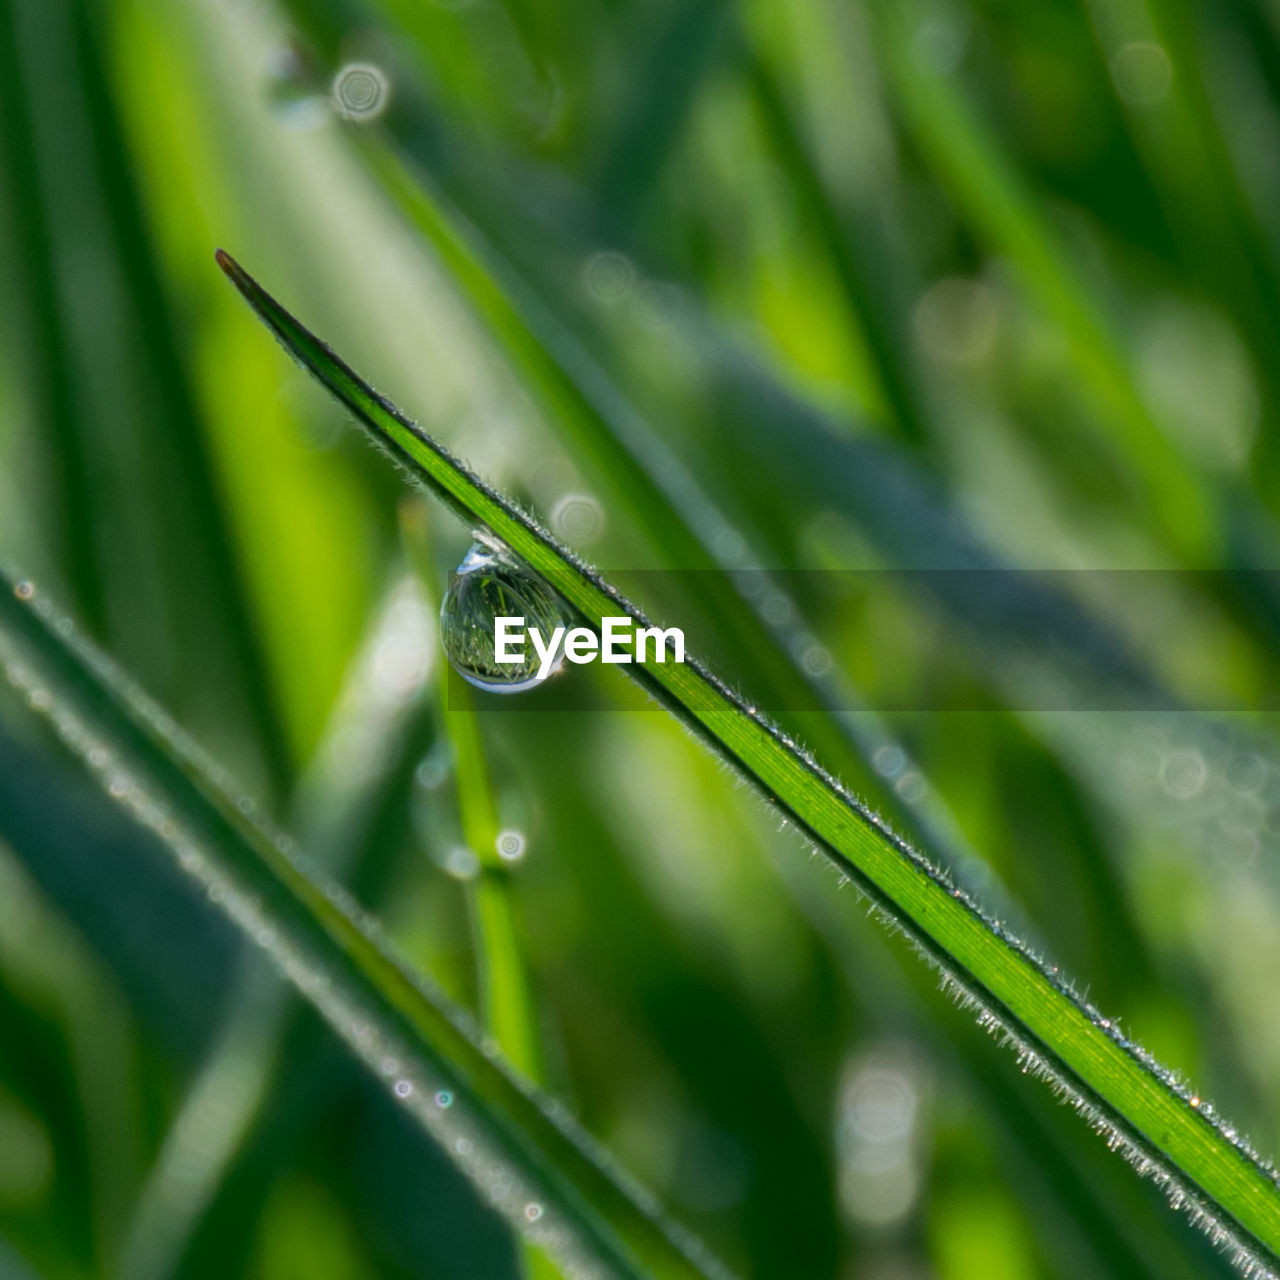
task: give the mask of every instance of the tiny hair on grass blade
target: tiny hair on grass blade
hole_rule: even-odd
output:
[[[1193,1091],[1078,994],[1068,980],[977,906],[798,746],[691,656],[684,665],[630,666],[625,670],[753,785],[861,889],[888,924],[905,932],[960,1001],[975,1008],[980,1026],[1015,1047],[1021,1069],[1042,1077],[1141,1173],[1152,1178],[1249,1276],[1280,1276],[1280,1183],[1274,1170]],[[606,617],[625,613],[644,626],[651,625],[639,610],[519,508],[470,471],[370,386],[252,279],[233,259],[219,250],[217,262],[290,355],[347,407],[374,442],[473,526],[482,526],[549,582],[590,625],[599,629]]]

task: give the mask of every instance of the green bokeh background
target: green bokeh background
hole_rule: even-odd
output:
[[[479,997],[434,615],[408,570],[397,526],[403,485],[269,340],[212,264],[221,244],[421,423],[606,569],[649,579],[659,607],[749,691],[761,675],[721,619],[697,615],[696,568],[663,559],[660,515],[579,447],[515,333],[487,322],[457,264],[422,232],[426,215],[464,237],[532,333],[592,397],[604,379],[699,489],[678,498],[722,561],[787,570],[1089,569],[1053,578],[1052,600],[1015,576],[1006,609],[905,577],[847,595],[783,573],[809,630],[799,661],[846,674],[846,703],[909,709],[852,715],[871,760],[854,785],[939,833],[934,851],[1267,1151],[1280,1150],[1280,748],[1274,715],[1280,358],[1280,14],[1265,0],[721,3],[717,0],[0,0],[0,556],[50,593],[251,794],[352,885],[404,953],[465,1005]],[[608,672],[565,676],[598,683],[589,712],[493,698],[478,714],[502,823],[526,840],[512,877],[550,1089],[742,1277],[883,1280],[1227,1276],[1227,1262],[933,988],[933,977],[669,719]],[[0,1277],[505,1278],[525,1266],[502,1225],[310,1014],[283,1001],[265,965],[12,701],[0,719]],[[1107,648],[1076,665],[1026,639],[1066,605],[1126,639],[1123,679],[1144,690],[1130,710],[1098,710]],[[376,68],[378,109],[355,121],[338,111],[352,67]],[[431,514],[439,591],[469,541],[449,516]],[[821,738],[817,712],[771,708],[801,734]]]

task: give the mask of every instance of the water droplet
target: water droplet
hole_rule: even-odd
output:
[[[450,845],[438,859],[442,867],[448,874],[461,881],[469,881],[479,873],[479,860],[471,849],[463,845]]]
[[[1187,799],[1196,795],[1204,786],[1208,771],[1203,758],[1197,751],[1177,751],[1169,756],[1164,765],[1163,778],[1165,790],[1170,794],[1181,799]]]
[[[527,843],[523,833],[515,830],[505,830],[499,833],[495,841],[496,852],[503,861],[514,863],[522,859],[526,851]]]
[[[913,770],[909,770],[900,776],[895,784],[895,790],[904,801],[911,803],[918,801],[924,794],[927,788],[923,775]]]
[[[463,559],[441,605],[441,639],[446,654],[454,669],[469,683],[491,692],[519,692],[540,684],[540,661],[535,647],[526,635],[521,661],[505,665],[497,662],[495,648],[495,618],[500,617],[523,617],[526,629],[535,627],[548,640],[558,626],[567,626],[566,611],[558,596],[546,584],[519,564],[509,553],[477,541]],[[562,652],[556,653],[547,675],[557,672],[563,660]]]
[[[822,646],[815,643],[805,649],[801,655],[800,660],[803,668],[810,676],[819,677],[826,675],[831,671],[833,664],[829,651]]]
[[[453,1096],[448,1090],[440,1090],[435,1095],[434,1099],[436,1106],[442,1109],[447,1109],[453,1104]]]
[[[401,1099],[407,1099],[412,1095],[413,1091],[412,1083],[406,1079],[401,1079],[396,1082],[394,1086],[394,1092],[397,1097]]]
[[[33,584],[28,581],[24,580],[18,582],[14,589],[15,596],[19,599],[24,601],[32,599],[35,593]]]
[[[390,84],[382,69],[370,63],[350,63],[339,69],[332,82],[332,99],[337,111],[347,119],[364,122],[373,119],[385,110],[390,96]]]
[[[560,498],[552,509],[551,520],[555,532],[569,543],[576,546],[585,546],[597,541],[603,532],[605,525],[605,513],[599,502],[589,495],[578,493],[569,493]]]
[[[427,790],[433,790],[443,784],[449,776],[451,763],[447,750],[438,745],[425,755],[418,765],[414,775],[417,785]]]
[[[1111,65],[1112,76],[1118,93],[1124,101],[1137,106],[1149,106],[1162,100],[1168,93],[1173,77],[1172,64],[1168,55],[1161,45],[1150,41],[1134,41],[1124,45],[1116,54]]]
[[[615,251],[602,251],[594,254],[588,259],[583,269],[584,282],[589,293],[593,298],[605,303],[616,303],[630,293],[636,282],[636,269],[629,258]]]
[[[527,1220],[531,1222],[538,1221],[543,1215],[543,1210],[540,1204],[534,1203],[530,1203],[525,1208],[525,1216]]]

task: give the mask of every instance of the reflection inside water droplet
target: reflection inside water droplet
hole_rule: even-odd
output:
[[[455,670],[468,682],[487,691],[506,693],[529,689],[540,683],[538,653],[526,637],[521,661],[498,664],[495,651],[495,618],[500,617],[523,617],[526,630],[535,628],[548,640],[557,628],[568,625],[566,609],[554,591],[502,549],[476,541],[462,561],[441,605],[441,638],[445,653]],[[563,651],[558,651],[547,674],[554,674],[563,663]]]

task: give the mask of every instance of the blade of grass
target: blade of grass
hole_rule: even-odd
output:
[[[487,1031],[495,1038],[508,1062],[536,1083],[545,1084],[542,1055],[528,974],[521,953],[510,864],[499,856],[500,819],[479,723],[468,687],[460,680],[448,692],[446,705],[443,690],[448,671],[441,671],[440,715],[452,755],[462,835],[478,862],[477,874],[468,882],[468,899],[473,917],[477,954],[481,972],[482,1016]],[[421,589],[429,601],[437,602],[439,576],[432,558],[426,523],[426,512],[421,504],[405,503],[401,512],[401,537]]]
[[[2,1019],[7,1031],[0,1059],[0,1094],[7,1112],[15,1099],[58,1135],[60,1152],[66,1156],[65,1177],[59,1188],[16,1211],[12,1204],[0,1208],[0,1230],[14,1229],[14,1241],[27,1249],[32,1260],[51,1264],[62,1253],[59,1274],[99,1274],[106,1268],[124,1209],[137,1182],[138,1041],[113,976],[100,969],[93,954],[14,863],[8,850],[0,846],[0,986],[4,991]],[[32,938],[40,938],[41,948],[30,947]]]
[[[268,954],[422,1127],[436,1138],[494,1207],[577,1274],[596,1275],[599,1267],[639,1280],[652,1274],[693,1280],[725,1272],[622,1179],[556,1106],[516,1077],[448,1001],[398,960],[348,896],[314,877],[290,840],[267,829],[247,802],[235,799],[174,725],[101,656],[73,637],[69,624],[26,585],[0,574],[0,665],[34,710],[41,711],[111,793],[139,822],[161,835],[183,869],[205,886],[210,899]]]
[[[1231,1274],[1229,1263],[1206,1244],[1189,1250],[1181,1232],[1171,1232],[1160,1199],[1143,1194],[1146,1186],[1120,1176],[1126,1171],[1092,1168],[1074,1117],[1037,1106],[1038,1098],[1028,1090],[1009,1087],[1006,1051],[991,1041],[962,1034],[966,1014],[941,997],[926,971],[909,956],[893,956],[848,928],[844,907],[806,867],[779,857],[776,864],[816,927],[867,1016],[884,1027],[886,1035],[902,1036],[926,1045],[962,1090],[999,1100],[984,1111],[1009,1164],[1010,1176],[1042,1185],[1055,1215],[1067,1207],[1075,1227],[1098,1257],[1099,1272],[1123,1280],[1168,1280]],[[1057,1230],[1050,1215],[1046,1230]]]
[[[282,722],[243,577],[188,374],[178,343],[121,123],[105,65],[102,15],[86,0],[76,0],[71,7],[74,39],[80,61],[87,118],[94,135],[94,153],[108,221],[125,286],[123,294],[128,316],[146,351],[145,361],[154,378],[159,420],[148,431],[148,449],[167,460],[161,492],[177,489],[178,499],[165,517],[170,538],[179,526],[185,535],[175,553],[174,580],[188,582],[193,562],[199,564],[209,606],[199,614],[199,626],[217,628],[221,641],[209,648],[230,655],[229,688],[245,701],[245,715],[260,746],[275,798],[282,801],[294,780],[294,763],[280,727]]]
[[[1151,1177],[1251,1275],[1271,1271],[1280,1242],[1280,1188],[1274,1171],[1233,1130],[1214,1119],[1211,1107],[1135,1045],[1027,948],[907,845],[805,753],[693,659],[685,664],[629,665],[626,671],[749,781],[858,885],[889,923],[903,930],[963,1003],[976,1009],[981,1025],[1017,1048],[1021,1069],[1044,1077],[1141,1172]],[[614,589],[506,499],[482,482],[370,387],[221,251],[218,262],[254,310],[296,361],[348,408],[373,442],[473,526],[485,526],[534,572],[544,577],[592,627],[622,612],[646,627],[649,621]]]
[[[926,158],[984,238],[1010,259],[1028,292],[1063,331],[1087,391],[1118,437],[1119,446],[1141,480],[1144,500],[1162,537],[1193,565],[1203,563],[1215,533],[1211,505],[1194,474],[1152,418],[1133,383],[1118,342],[1107,321],[1076,275],[1021,179],[982,128],[946,72],[933,66],[915,38],[910,16],[898,5],[876,2],[868,8],[896,106]]]
[[[223,991],[220,975],[230,967],[235,953],[219,920],[208,916],[197,893],[171,867],[165,852],[80,775],[78,764],[51,759],[12,732],[7,723],[0,725],[0,842],[13,851],[38,889],[115,973],[147,1031],[169,1057],[182,1062],[198,1056],[206,1048],[209,1015],[220,1010]]]
[[[607,361],[589,347],[552,279],[545,280],[513,256],[514,243],[494,221],[493,205],[506,207],[521,197],[514,190],[506,202],[484,198],[442,158],[459,146],[423,147],[417,118],[408,107],[399,134],[403,149],[432,163],[433,181],[415,181],[413,173],[373,144],[362,148],[375,173],[412,223],[431,240],[511,361],[533,378],[552,417],[575,442],[613,436],[625,452],[631,439],[645,444],[654,431],[611,385]],[[791,396],[702,319],[682,312],[675,346],[686,342],[715,376],[707,379],[705,400],[724,409],[721,452],[706,444],[698,472],[719,485],[717,496],[756,549],[770,550],[789,523],[789,512],[761,518],[759,502],[742,503],[729,465],[743,427],[751,428],[765,465],[738,469],[753,476],[797,472],[797,455],[815,433],[857,448],[856,464],[838,478],[822,474],[837,510],[853,509],[860,523],[896,565],[934,566],[942,546],[944,566],[998,567],[953,512],[939,518],[935,491],[913,475],[909,464],[828,424],[825,416]],[[885,782],[873,763],[885,753],[899,753],[910,770],[910,753],[834,672],[818,679],[801,671],[795,657],[813,644],[801,629],[774,626],[714,580],[716,614],[750,645],[749,683],[763,697],[785,706],[800,682],[829,714],[805,722],[803,732],[829,761],[888,815],[891,823],[962,880],[978,870],[990,904],[998,888],[935,791],[927,785],[909,800]],[[628,505],[638,522],[668,534],[681,531],[701,544],[699,554],[732,569],[718,549],[717,526],[696,486],[685,477],[673,485],[671,460],[658,449],[634,448],[634,466],[649,473],[649,489],[641,494],[610,471],[598,482]],[[1099,667],[1101,681],[1144,684],[1119,662],[1120,649],[1065,601],[1048,601],[1015,576],[1007,583],[1019,596],[1012,614],[1022,622],[1043,616],[1051,630],[1069,620],[1071,629],[1092,639],[1079,654],[1108,659]],[[605,219],[576,204],[556,222],[555,235],[564,241],[567,227],[603,225]],[[536,201],[521,208],[520,226],[537,216]],[[446,170],[447,198],[435,187],[435,169]],[[668,537],[658,550],[669,554],[679,543]],[[687,447],[697,450],[696,433],[684,433]],[[577,388],[575,397],[560,395],[565,383]],[[702,519],[681,514],[696,508]]]
[[[1156,186],[1188,271],[1209,297],[1216,297],[1235,319],[1235,329],[1249,350],[1260,393],[1260,421],[1250,459],[1254,483],[1263,500],[1275,511],[1276,422],[1280,412],[1280,285],[1275,253],[1242,180],[1239,165],[1223,132],[1214,91],[1222,87],[1210,83],[1204,50],[1214,47],[1200,15],[1189,6],[1161,0],[1089,0],[1086,5],[1102,56],[1112,67],[1126,44],[1139,38],[1153,41],[1170,61],[1170,81],[1161,101],[1137,103],[1117,93],[1134,146]],[[1257,31],[1249,5],[1230,6],[1246,29],[1236,37],[1248,41],[1250,56],[1274,59],[1274,35]]]
[[[516,243],[494,212],[515,205],[521,229],[539,219],[539,205],[513,188],[500,200],[477,173],[459,174],[454,155],[475,152],[443,134],[441,119],[431,116],[431,142],[415,100],[407,99],[389,122],[401,150],[432,169],[430,182],[391,158],[365,134],[352,135],[385,189],[436,248],[506,354],[541,391],[550,417],[577,446],[611,434],[649,476],[648,491],[610,481],[619,473],[596,470],[600,485],[644,527],[662,531],[661,553],[673,553],[685,533],[701,544],[700,554],[730,571],[735,567],[716,551],[718,525],[689,512],[706,506],[687,474],[670,484],[673,459],[648,444],[656,434],[612,384],[607,362],[585,342],[553,280],[543,279],[514,252]],[[849,444],[853,468],[845,472],[843,489],[822,476],[837,510],[849,510],[896,564],[911,568],[935,566],[938,543],[920,534],[922,523],[945,538],[947,564],[996,567],[954,516],[935,519],[936,492],[922,481],[911,495],[909,466],[846,432],[772,382],[694,315],[681,314],[679,342],[695,346],[700,363],[718,371],[703,389],[708,405],[724,406],[730,398],[741,408],[724,413],[724,449],[733,450],[740,424],[751,424],[766,467],[796,471],[792,439],[813,436],[813,426]],[[802,671],[793,656],[805,648],[801,631],[770,626],[732,590],[711,582],[718,619],[730,622],[749,658],[749,684],[761,698],[782,708],[801,687],[831,713],[802,727],[816,749],[935,859],[956,870],[975,857],[935,794],[928,792],[908,804],[869,764],[881,747],[903,747],[865,708],[853,716],[841,712],[859,701],[834,675],[817,680]],[[773,547],[790,523],[785,512],[759,518],[758,503],[736,503],[731,482],[715,495],[756,551]],[[1098,633],[1080,651],[1105,660],[1096,664],[1098,677],[1142,687],[1149,677],[1132,669],[1114,643],[1077,608],[1071,626]],[[604,227],[608,220],[581,200],[560,204],[552,235],[575,262],[587,250],[569,228]],[[1254,514],[1259,534],[1240,547],[1255,566],[1268,564],[1262,540],[1271,532],[1255,503],[1237,493],[1221,503],[1219,515]],[[1273,619],[1240,597],[1220,601],[1270,652]],[[1042,592],[1019,590],[1019,601],[1005,616],[1039,617],[1046,603]],[[1056,248],[1027,195],[1025,215],[1032,232],[1048,238],[1041,256],[1053,261]],[[698,475],[732,480],[732,466],[700,466]],[[912,514],[896,511],[887,491],[917,500]],[[1045,615],[1055,628],[1068,619],[1058,600]],[[546,175],[525,171],[528,187],[546,188]],[[1063,285],[1091,306],[1087,293],[1069,278]],[[559,394],[566,381],[578,389],[574,398]],[[690,559],[667,559],[668,566],[686,567]],[[688,447],[697,450],[696,432],[688,432]],[[1126,373],[1117,348],[1117,377]],[[709,445],[699,460],[711,462]],[[1025,588],[1028,578],[1006,585]]]
[[[569,191],[546,170],[524,164],[495,189],[505,170],[463,136],[455,136],[439,102],[427,107],[406,90],[385,122],[401,153],[431,173],[431,185],[415,198],[441,207],[440,219],[424,219],[415,203],[404,200],[406,181],[398,171],[387,192],[415,226],[429,234],[452,222],[480,267],[498,282],[525,281],[509,301],[547,351],[564,353],[558,330],[566,327],[590,352],[584,378],[582,361],[566,366],[570,377],[577,377],[599,413],[598,429],[611,430],[618,401],[593,397],[614,361],[591,340],[599,331],[582,329],[565,281],[577,279],[573,266],[616,234],[607,216],[579,190]],[[727,389],[745,408],[725,411],[727,444],[718,454],[709,445],[695,473],[719,480],[733,474],[725,464],[737,448],[732,424],[758,418],[771,446],[762,472],[790,463],[787,449],[797,427],[817,418],[815,411],[760,374],[758,363],[728,342],[695,303],[681,309],[677,347],[688,341],[699,365],[716,369],[729,386],[708,383],[706,402],[723,405]],[[995,901],[988,867],[970,851],[957,825],[928,786],[908,806],[871,770],[857,771],[858,758],[847,753],[852,738],[863,760],[874,761],[882,749],[909,762],[910,754],[867,712],[841,715],[841,733],[815,742],[832,761],[844,759],[849,781],[876,800],[896,824],[966,882],[971,873],[983,874],[987,903]],[[923,524],[937,534],[936,495],[923,483],[907,496],[897,467],[874,449],[859,454],[855,485],[836,498],[837,509],[856,507],[860,519],[872,507],[867,532],[887,545],[894,561],[909,566],[935,563],[936,546],[919,533]],[[723,507],[758,549],[784,543],[792,512],[780,511],[771,519],[772,506],[736,502],[731,480]],[[293,4],[293,17],[329,58],[339,56],[338,42],[312,7]],[[1089,1171],[1064,1164],[1057,1170],[1060,1181],[1079,1179],[1085,1192],[1105,1177],[1106,1163],[1095,1156]],[[530,226],[540,226],[548,260],[565,263],[567,273],[543,270],[540,258],[521,251]],[[992,1085],[990,1072],[976,1072],[991,1112],[1000,1112],[1003,1093]],[[497,324],[483,292],[476,309],[492,324],[499,347],[509,355],[499,313]],[[846,689],[826,690],[833,706],[849,709],[856,701]],[[1042,1162],[1053,1155],[1030,1142],[1026,1158]],[[679,430],[680,445],[698,448],[697,432]],[[689,504],[697,499],[685,489],[670,493],[667,500]],[[776,661],[790,662],[794,647],[785,638]],[[638,510],[638,519],[663,520],[658,508]],[[1166,1227],[1171,1249],[1182,1239],[1171,1222]],[[957,554],[959,563],[972,563],[968,542]],[[366,130],[348,135],[356,146],[370,139]],[[563,425],[560,407],[551,402],[552,422]],[[844,433],[824,416],[824,425],[833,437]],[[967,1060],[983,1047],[976,1043],[961,1050]],[[634,242],[621,246],[644,262]],[[437,182],[447,190],[448,201],[440,200]],[[608,493],[607,477],[593,481]],[[1117,1223],[1125,1223],[1124,1210],[1115,1209]],[[947,547],[955,540],[951,516]],[[463,275],[460,284],[466,293],[471,277]],[[759,625],[749,612],[740,622]],[[382,165],[375,151],[375,176]]]
[[[560,282],[546,278],[511,234],[511,208],[521,230],[539,221],[555,245],[557,259],[567,252],[575,262],[587,251],[587,241],[574,242],[566,228],[608,240],[610,219],[603,211],[560,190],[553,218],[525,190],[555,187],[546,171],[524,169],[525,185],[492,190],[493,167],[484,165],[483,178],[473,173],[474,148],[444,132],[438,110],[427,112],[406,92],[390,114],[389,127],[412,164],[378,144],[366,133],[352,135],[374,175],[413,226],[428,239],[508,359],[538,392],[548,415],[593,469],[595,484],[645,530],[668,569],[716,564],[728,576],[703,575],[697,592],[685,592],[682,603],[690,618],[702,609],[737,640],[735,675],[777,707],[817,704],[827,711],[802,726],[815,747],[926,852],[961,877],[981,864],[938,795],[927,785],[909,799],[884,780],[874,762],[881,751],[900,752],[910,768],[910,753],[834,671],[819,677],[805,670],[795,656],[810,651],[815,641],[802,628],[767,621],[760,599],[749,599],[733,571],[758,563],[755,553],[776,530],[743,518],[758,539],[749,552],[735,557],[721,548],[737,536],[680,462],[619,389],[564,293]],[[811,411],[791,401],[779,386],[746,376],[749,361],[722,357],[721,345],[705,320],[698,333],[700,353],[714,346],[717,362],[743,399],[777,408],[769,423],[783,452],[797,416],[805,420]],[[311,9],[293,4],[291,10],[296,21],[332,53],[332,37]],[[769,583],[778,614],[799,616],[783,592]],[[866,475],[864,491],[876,492],[876,476]],[[981,870],[993,894],[987,866]]]
[[[766,623],[758,601],[749,600],[733,574],[752,563],[748,555],[732,556],[716,549],[735,534],[675,456],[620,393],[607,374],[536,289],[522,280],[516,267],[479,247],[484,237],[423,181],[417,181],[391,153],[371,143],[364,153],[379,180],[415,226],[430,240],[461,288],[494,333],[504,353],[539,392],[550,417],[591,464],[602,488],[648,534],[665,566],[676,570],[701,569],[698,596],[686,599],[686,607],[711,617],[737,641],[738,656],[759,695],[780,707],[803,706],[815,701],[830,712],[805,726],[817,747],[851,776],[906,831],[947,865],[957,867],[973,856],[963,847],[954,824],[929,792],[910,802],[884,783],[871,761],[883,746],[902,749],[885,727],[866,711],[854,717],[843,710],[858,701],[833,675],[818,677],[804,671],[795,655],[809,650],[813,640],[799,628]],[[797,614],[775,583],[767,585],[783,617]]]
[[[882,228],[872,211],[847,211],[836,208],[814,158],[789,108],[782,85],[760,51],[748,45],[742,51],[746,74],[774,149],[819,236],[853,318],[870,353],[881,384],[881,391],[898,433],[912,445],[927,441],[933,433],[929,410],[917,388],[919,380],[908,366],[909,343],[904,340],[905,324],[883,274],[892,260]]]
[[[869,8],[894,102],[905,127],[979,238],[1013,265],[1028,296],[1064,334],[1083,389],[1117,435],[1117,443],[1142,485],[1144,497],[1139,517],[1186,566],[1197,569],[1250,556],[1249,570],[1265,569],[1272,563],[1280,535],[1272,515],[1246,486],[1230,476],[1202,478],[1166,434],[1140,394],[1131,358],[1114,325],[1084,283],[1039,202],[984,126],[949,72],[934,65],[920,42],[915,41],[910,7],[877,2]],[[1277,642],[1272,617],[1250,608],[1249,602],[1224,590],[1219,601],[1267,654]],[[1258,540],[1233,541],[1234,527],[1242,521],[1258,530]],[[1274,432],[1262,431],[1255,464],[1263,468]],[[1258,358],[1267,371],[1275,362],[1264,350]],[[1239,233],[1253,246],[1253,238],[1247,227]],[[1257,284],[1272,272],[1259,270]],[[1243,324],[1247,336],[1257,327]],[[1213,152],[1212,137],[1204,145]]]
[[[180,1261],[168,1275],[219,1276],[247,1269],[257,1224],[277,1188],[300,1159],[309,1134],[325,1124],[324,1117],[371,1105],[382,1082],[360,1078],[327,1028],[296,999],[279,1034],[279,1054],[265,1095],[242,1142],[230,1155],[182,1247]],[[345,881],[359,902],[385,902],[389,883],[412,839],[408,814],[416,767],[435,740],[425,701],[415,703],[401,732],[394,734],[384,778],[361,800],[349,793],[357,770],[337,766],[309,774],[296,810],[301,828],[322,833],[347,863]],[[485,1274],[504,1274],[505,1232],[473,1197],[465,1196],[447,1224],[433,1218],[424,1226],[418,1203],[409,1214],[392,1213],[381,1218],[380,1230],[392,1237],[397,1255],[419,1257],[424,1234],[435,1248],[448,1249],[451,1239],[468,1239]],[[375,1160],[393,1182],[406,1178],[414,1188],[442,1182],[444,1194],[452,1194],[448,1174],[437,1167],[446,1158],[424,1147],[416,1130],[396,1124],[392,1117]],[[353,1145],[363,1146],[364,1135],[354,1134]],[[382,1202],[375,1190],[371,1195],[381,1214]],[[356,788],[363,793],[370,784],[362,781]]]
[[[281,1077],[283,1043],[295,1008],[278,976],[249,956],[242,966],[230,1006],[217,1037],[181,1103],[134,1210],[124,1246],[121,1272],[134,1280],[159,1280],[175,1274],[251,1128],[259,1122]],[[421,682],[385,691],[369,674],[378,646],[405,642],[398,605],[404,604],[404,592],[391,589],[378,613],[338,704],[327,738],[300,786],[294,822],[311,854],[326,871],[349,883],[351,868],[368,858],[388,780],[403,771],[402,755],[418,745],[409,721],[420,708]],[[344,738],[377,745],[363,750],[358,769],[332,748]]]
[[[654,22],[652,12],[641,8],[635,14],[650,19],[653,32],[638,32],[632,57],[628,60],[629,84],[616,111],[614,126],[603,131],[608,144],[602,147],[598,174],[592,184],[621,226],[633,226],[639,222],[692,106],[717,61],[725,33],[727,5],[721,0],[675,0]]]
[[[462,833],[477,862],[476,872],[466,883],[480,982],[483,1025],[498,1045],[507,1061],[527,1078],[542,1087],[547,1083],[535,1001],[520,939],[519,915],[510,862],[501,857],[501,824],[479,723],[468,685],[457,680],[445,699],[446,668],[440,674],[440,714],[451,749]],[[423,595],[436,606],[438,573],[432,559],[425,504],[408,502],[401,507],[401,537]],[[548,1280],[561,1274],[543,1252],[527,1242],[522,1249],[523,1272],[533,1280]]]
[[[19,372],[31,389],[33,420],[49,423],[56,448],[46,471],[59,479],[48,510],[62,515],[69,529],[59,564],[74,586],[75,602],[89,631],[185,701],[198,702],[217,684],[220,723],[231,721],[257,744],[272,792],[280,799],[293,772],[257,637],[205,445],[204,425],[196,408],[103,60],[101,17],[79,0],[53,12],[23,0],[6,0],[0,15],[0,80],[4,81],[0,150],[12,218],[19,326],[30,335],[31,349]],[[94,291],[68,291],[86,242],[99,246],[99,280]],[[189,666],[170,663],[175,652],[187,654]]]
[[[1165,0],[1090,0],[1085,4],[1102,55],[1110,68],[1128,41],[1146,40],[1155,44],[1171,62],[1169,84],[1158,102],[1138,103],[1117,95],[1136,148],[1151,176],[1178,237],[1186,264],[1210,294],[1218,296],[1237,318],[1239,332],[1254,353],[1256,371],[1268,388],[1269,418],[1275,413],[1277,336],[1280,331],[1280,293],[1275,256],[1254,213],[1222,130],[1204,66],[1205,34],[1190,6]]]
[[[81,616],[95,634],[102,635],[106,612],[98,566],[98,548],[94,532],[96,507],[88,459],[77,418],[69,348],[59,309],[56,268],[23,74],[16,0],[0,0],[0,161],[6,175],[0,189],[8,198],[12,269],[11,296],[23,310],[21,331],[32,346],[23,366],[30,372],[34,418],[48,426],[49,475],[54,479],[46,499],[54,514],[53,541]]]

